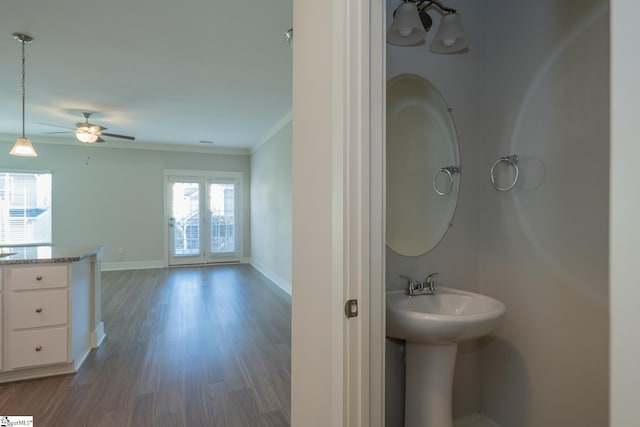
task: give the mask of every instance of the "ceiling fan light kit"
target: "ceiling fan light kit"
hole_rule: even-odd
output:
[[[50,124],[42,123],[49,126],[60,127],[70,129],[69,131],[57,132],[46,132],[50,134],[67,133],[74,133],[77,140],[83,143],[90,144],[98,142],[105,142],[101,137],[102,136],[131,140],[135,140],[135,137],[131,136],[103,132],[108,128],[98,125],[89,123],[89,119],[93,113],[87,112],[81,113],[86,121],[76,123],[74,128]]]
[[[98,142],[102,130],[106,128],[88,123],[88,120],[92,113],[84,112],[83,115],[85,118],[85,122],[76,123],[75,134],[76,138],[81,142],[90,144]]]
[[[14,39],[21,43],[21,47],[22,83],[21,87],[22,91],[22,133],[21,137],[17,138],[16,142],[10,152],[10,155],[26,157],[37,157],[37,153],[30,141],[25,135],[25,92],[26,94],[25,85],[25,44],[31,43],[34,39],[32,37],[21,33],[13,33]]]
[[[75,134],[77,139],[81,142],[90,144],[94,143],[98,141],[99,137],[98,135],[93,133],[76,130]]]

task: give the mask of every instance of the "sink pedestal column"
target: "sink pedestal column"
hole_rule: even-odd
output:
[[[420,344],[406,341],[405,427],[452,427],[452,412],[451,407],[453,378],[457,349],[457,344],[432,345],[428,344]]]

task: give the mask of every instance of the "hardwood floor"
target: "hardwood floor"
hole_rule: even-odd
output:
[[[35,426],[176,426],[277,427],[290,425],[290,390],[291,316],[290,297],[248,265],[108,272],[103,273],[103,315],[107,336],[101,347],[93,350],[77,374],[0,385],[0,415],[33,415]]]

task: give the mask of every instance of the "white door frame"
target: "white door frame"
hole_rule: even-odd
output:
[[[384,422],[384,86],[385,81],[384,20],[384,0],[365,0],[318,2],[294,0],[293,163],[292,382],[292,426],[382,426]],[[345,299],[359,299],[359,317],[347,320],[343,313]]]
[[[637,23],[640,16],[640,4],[631,0],[611,0],[611,121],[610,198],[610,308],[611,312],[610,371],[611,380],[610,401],[610,427],[637,425],[640,414],[638,384],[640,380],[640,371],[636,368],[640,357],[640,344],[638,328],[640,317],[637,304],[640,299],[640,266],[637,255],[640,244],[640,227],[637,220],[640,215],[640,202],[637,196],[637,184],[640,180],[640,171],[637,166],[637,159],[640,154],[640,127],[637,117],[637,104],[640,93],[637,77],[640,72],[640,53],[637,48]]]
[[[243,207],[244,195],[244,175],[242,172],[228,171],[176,170],[172,169],[163,170],[164,200],[164,216],[165,220],[164,239],[164,265],[168,268],[170,260],[169,254],[171,249],[168,228],[171,215],[171,198],[170,189],[168,184],[170,177],[191,178],[195,178],[204,180],[205,184],[213,180],[220,179],[224,181],[231,179],[235,181],[237,185],[235,201],[235,225],[236,255],[227,257],[222,256],[214,258],[203,256],[203,262],[210,263],[235,261],[242,262],[244,255],[244,211]],[[202,230],[208,230],[207,226]]]

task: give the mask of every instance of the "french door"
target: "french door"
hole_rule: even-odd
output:
[[[242,224],[240,204],[241,199],[241,174],[233,173],[209,173],[203,172],[194,175],[167,174],[168,223],[168,246],[169,252],[168,261],[169,265],[199,264],[221,262],[235,262],[240,261],[242,250],[241,244]]]

